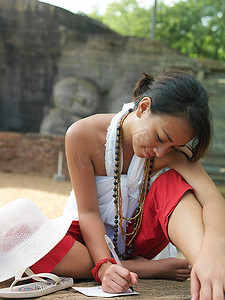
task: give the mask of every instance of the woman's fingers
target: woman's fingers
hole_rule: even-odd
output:
[[[189,277],[190,279],[191,270],[187,268],[188,269],[178,269],[177,271],[177,275],[176,273],[175,279],[179,281],[184,281],[188,279]]]
[[[102,283],[102,287],[105,292],[114,293],[120,293],[126,290],[128,290],[131,285],[136,283],[137,281],[137,275],[134,273],[132,273],[128,270],[127,269],[117,265],[111,265],[106,271],[104,275]]]
[[[210,284],[205,282],[206,283],[202,284],[200,291],[200,299],[208,300],[212,300],[213,299],[212,296],[212,289]]]
[[[191,275],[191,296],[192,296],[191,300],[224,300],[225,298],[224,294],[225,290],[225,280],[219,271],[216,275],[216,271],[213,277],[209,276],[204,273],[199,276],[194,269]]]
[[[102,287],[105,292],[112,293],[120,293],[124,291],[129,289],[129,286],[126,281],[120,278],[114,278],[114,281],[112,278],[110,281],[106,281],[105,284],[102,284]]]
[[[131,284],[133,285],[137,284],[138,280],[138,275],[136,273],[132,272],[130,272],[131,280]]]
[[[223,300],[225,299],[224,294],[224,288],[222,283],[221,285],[221,282],[216,280],[213,287],[213,299],[218,300]]]
[[[193,269],[191,276],[191,300],[199,300],[200,292],[200,283],[196,274]]]
[[[224,296],[223,286],[220,281],[214,281],[211,285],[211,282],[205,283],[201,286],[200,295],[200,300],[223,300],[225,299]]]

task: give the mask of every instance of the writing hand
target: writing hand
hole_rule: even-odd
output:
[[[131,285],[133,285],[137,284],[137,281],[138,277],[136,273],[131,272],[125,268],[117,265],[113,264],[105,271],[102,282],[102,288],[105,292],[112,293],[120,293],[126,290],[128,290]]]

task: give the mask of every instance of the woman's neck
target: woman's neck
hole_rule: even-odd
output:
[[[122,139],[123,157],[123,173],[127,173],[128,168],[131,160],[134,154],[132,142],[132,121],[134,112],[133,112],[129,114],[124,121],[122,127]]]

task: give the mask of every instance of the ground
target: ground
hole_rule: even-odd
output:
[[[0,173],[0,207],[5,204],[17,198],[27,198],[33,201],[42,211],[47,217],[52,218],[62,215],[65,204],[68,196],[71,190],[71,185],[70,181],[56,181],[52,178],[42,177],[35,175],[24,175],[8,173]]]
[[[62,214],[67,197],[71,190],[71,183],[68,181],[56,181],[51,178],[41,177],[29,174],[25,175],[6,173],[0,173],[0,207],[5,204],[17,198],[27,198],[33,201],[42,210],[44,214],[50,218],[56,217]],[[158,299],[169,300],[181,300],[190,299],[190,280],[183,282],[164,280],[139,280],[138,284],[135,288],[136,291],[140,293],[139,295],[126,297],[126,299],[147,299],[154,300]],[[76,292],[72,289],[68,289],[40,298],[44,300],[51,299],[67,300],[84,299],[88,297]],[[74,286],[91,286],[96,285],[95,280],[91,281],[75,282]],[[0,284],[0,288],[9,286],[10,280]],[[225,194],[225,187],[219,187],[224,196]],[[119,298],[118,296],[113,299]]]

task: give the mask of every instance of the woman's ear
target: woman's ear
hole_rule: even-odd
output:
[[[151,100],[151,98],[149,97],[145,97],[139,102],[136,112],[136,116],[139,118],[145,113],[148,111],[149,112],[150,112]]]

